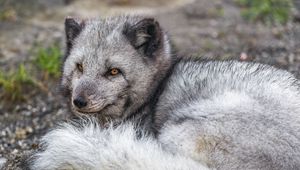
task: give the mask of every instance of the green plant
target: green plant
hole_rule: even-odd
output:
[[[62,54],[60,49],[57,45],[53,45],[53,46],[46,48],[39,48],[36,55],[35,62],[40,69],[44,71],[44,78],[47,79],[48,79],[49,76],[53,76],[54,78],[58,78],[60,75],[61,60],[61,56]]]
[[[16,11],[13,9],[6,9],[0,12],[0,21],[4,21],[8,20],[12,21],[11,20],[13,21],[16,20],[17,16]]]
[[[284,24],[290,19],[291,15],[292,4],[292,0],[236,0],[237,3],[243,7],[242,11],[241,12],[243,17],[248,20],[251,21],[263,21],[264,23],[271,24],[277,23]]]
[[[13,70],[6,74],[2,71],[0,71],[0,87],[2,87],[3,94],[2,92],[1,97],[2,99],[2,97],[11,101],[16,101],[22,99],[23,99],[22,91],[24,91],[24,89],[25,85],[29,85],[29,84],[33,85],[34,84],[34,80],[33,79],[28,73],[28,72],[23,64],[20,64],[17,71],[13,72]]]

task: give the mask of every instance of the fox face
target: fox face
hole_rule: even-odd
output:
[[[62,81],[62,88],[67,92],[66,96],[70,99],[72,111],[79,114],[93,114],[102,117],[117,119],[124,119],[137,110],[145,103],[146,103],[171,65],[172,60],[169,50],[169,45],[167,37],[162,30],[157,22],[153,18],[131,17],[122,16],[124,17],[115,17],[103,20],[99,19],[85,20],[80,20],[68,17],[65,21],[65,25],[67,49],[64,61]]]

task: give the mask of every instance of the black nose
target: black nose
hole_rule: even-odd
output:
[[[87,106],[87,101],[82,97],[78,97],[73,100],[73,104],[79,108],[83,108],[83,107]]]

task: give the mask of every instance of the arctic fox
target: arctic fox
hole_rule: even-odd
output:
[[[253,63],[233,61],[202,61],[194,59],[180,58],[173,54],[168,37],[155,19],[141,16],[120,16],[103,19],[80,20],[72,18],[67,18],[65,24],[67,47],[63,70],[62,85],[70,102],[72,110],[75,114],[92,116],[97,118],[97,123],[85,123],[80,127],[66,124],[47,134],[43,139],[44,147],[41,152],[34,155],[31,164],[31,169],[61,169],[65,168],[76,169],[206,169],[205,165],[211,169],[300,169],[300,82],[292,74],[268,65]]]

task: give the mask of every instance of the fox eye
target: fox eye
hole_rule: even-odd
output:
[[[120,72],[120,70],[116,68],[114,68],[110,69],[110,73],[109,71],[110,75],[112,75],[113,76],[119,74]]]
[[[83,72],[83,68],[82,64],[78,63],[76,65],[77,69],[81,72]]]

